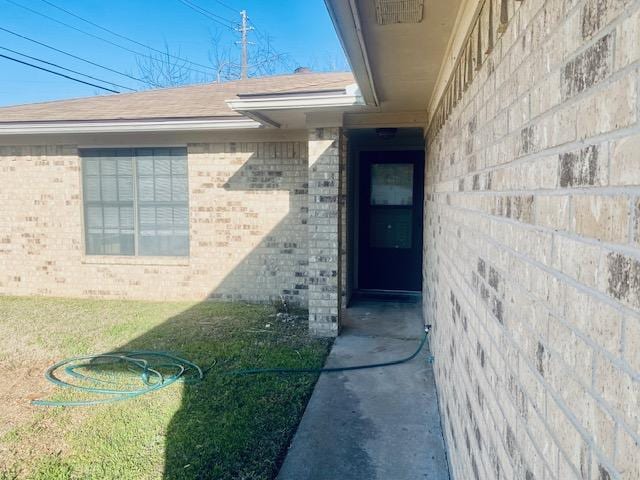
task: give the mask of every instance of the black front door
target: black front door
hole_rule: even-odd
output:
[[[422,232],[424,151],[376,151],[374,152],[362,152],[360,158],[359,245],[358,265],[360,289],[420,291],[422,286]]]

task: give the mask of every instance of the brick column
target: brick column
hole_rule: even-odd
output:
[[[339,247],[340,231],[339,213],[341,208],[340,195],[341,168],[340,155],[340,128],[332,127],[309,129],[309,214],[308,218],[309,236],[309,260],[308,277],[309,327],[312,334],[318,336],[336,336],[339,330],[340,292],[341,275]]]

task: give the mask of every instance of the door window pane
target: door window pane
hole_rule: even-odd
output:
[[[383,164],[380,163],[371,165],[371,193],[370,204],[373,206],[380,205],[403,206],[409,206],[413,204],[413,164],[393,164],[395,163]]]

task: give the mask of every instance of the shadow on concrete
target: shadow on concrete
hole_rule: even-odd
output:
[[[438,407],[433,370],[428,361],[428,344],[412,361],[388,367],[338,373],[323,374],[319,379],[277,480],[304,480],[417,479],[449,480],[449,472]],[[327,361],[327,366],[341,366],[388,361],[406,357],[415,351],[423,335],[424,327],[419,303],[363,300],[354,302],[345,313],[345,328],[335,342]]]

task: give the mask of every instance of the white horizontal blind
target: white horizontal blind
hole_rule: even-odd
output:
[[[152,148],[154,149],[137,149],[136,154],[138,197],[138,222],[139,230],[138,243],[140,255],[188,255],[188,205],[186,152],[182,149]]]
[[[82,150],[85,218],[86,254],[140,255],[185,256],[189,254],[188,217],[187,158],[185,148],[147,148],[143,149],[90,149]]]
[[[134,211],[133,166],[131,151],[122,149],[116,150],[108,150],[93,150],[83,152],[84,205],[85,213],[86,249],[87,254],[101,254],[134,255]]]

